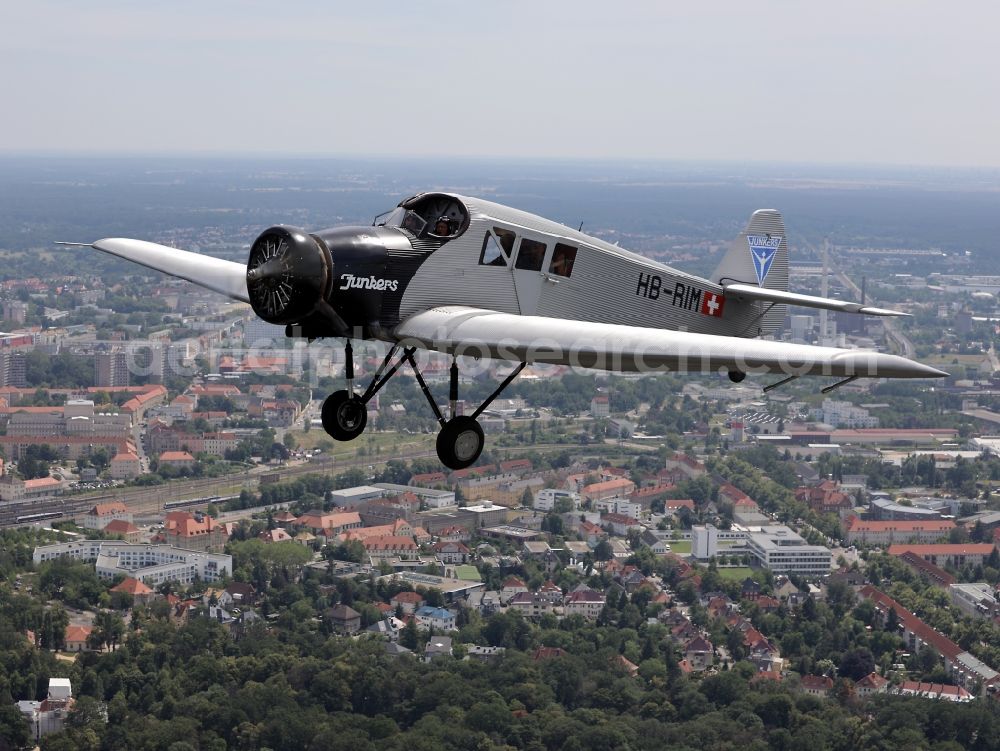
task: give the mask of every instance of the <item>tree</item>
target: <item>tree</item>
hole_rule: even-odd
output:
[[[613,549],[609,541],[603,538],[597,545],[594,550],[594,558],[598,561],[607,561],[614,557]]]
[[[874,657],[871,652],[867,647],[860,647],[845,652],[841,659],[838,669],[839,675],[850,679],[855,682],[865,676],[873,672],[875,668],[875,662]]]
[[[526,487],[522,494],[521,500],[521,504],[526,508],[533,508],[534,501],[534,497],[530,488]]]
[[[400,633],[399,640],[400,644],[410,650],[416,650],[418,647],[418,633],[415,618],[411,618]]]
[[[26,748],[33,739],[33,735],[25,718],[15,704],[0,704],[0,746],[13,749]]]

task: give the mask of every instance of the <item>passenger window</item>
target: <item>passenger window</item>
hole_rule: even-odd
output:
[[[560,276],[567,277],[571,276],[572,271],[576,256],[577,248],[560,243],[556,243],[549,269],[549,273]]]
[[[537,241],[524,238],[521,241],[515,266],[516,269],[535,271],[541,271],[547,244]]]
[[[493,232],[499,240],[505,255],[508,259],[512,256],[516,236],[514,232],[505,229],[494,227]]]
[[[484,242],[479,263],[480,265],[499,266],[506,266],[505,254],[492,233],[487,233]]]

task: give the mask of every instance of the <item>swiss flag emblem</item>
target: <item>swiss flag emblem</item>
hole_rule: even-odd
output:
[[[700,312],[705,315],[716,317],[721,317],[724,309],[725,299],[723,295],[706,291],[702,298]]]

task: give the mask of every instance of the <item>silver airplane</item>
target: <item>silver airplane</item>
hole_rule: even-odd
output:
[[[741,382],[749,372],[782,375],[767,391],[806,374],[839,378],[824,393],[858,378],[919,378],[947,376],[940,370],[891,354],[788,343],[761,338],[779,331],[788,305],[880,316],[906,315],[899,312],[788,291],[788,248],[782,217],[774,210],[756,210],[708,280],[693,276],[536,215],[485,200],[436,191],[407,198],[367,226],[342,227],[312,232],[282,225],[267,229],[253,242],[246,265],[133,239],[111,238],[88,244],[93,248],[194,283],[250,305],[263,321],[285,325],[287,337],[346,338],[346,388],[327,397],[322,407],[322,425],[335,440],[350,441],[365,431],[368,403],[405,362],[412,369],[440,425],[436,449],[442,463],[454,470],[472,465],[482,453],[485,437],[477,419],[528,363],[561,364],[616,371],[726,372],[733,382]],[[458,414],[458,356],[491,357],[518,364],[485,402],[470,414]],[[452,355],[448,416],[443,415],[412,357],[418,347]],[[389,351],[364,391],[355,390],[352,339],[373,339],[390,343]]]

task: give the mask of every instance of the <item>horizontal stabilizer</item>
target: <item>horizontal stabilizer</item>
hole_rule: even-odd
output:
[[[246,283],[246,265],[144,241],[121,238],[109,238],[87,244],[79,243],[56,243],[65,246],[87,246],[191,282],[239,301],[249,302]]]
[[[905,317],[911,315],[904,312],[867,306],[860,303],[843,301],[773,289],[766,288],[748,284],[736,283],[723,286],[727,298],[732,296],[738,299],[772,302],[776,304],[784,304],[875,316],[894,317]]]

